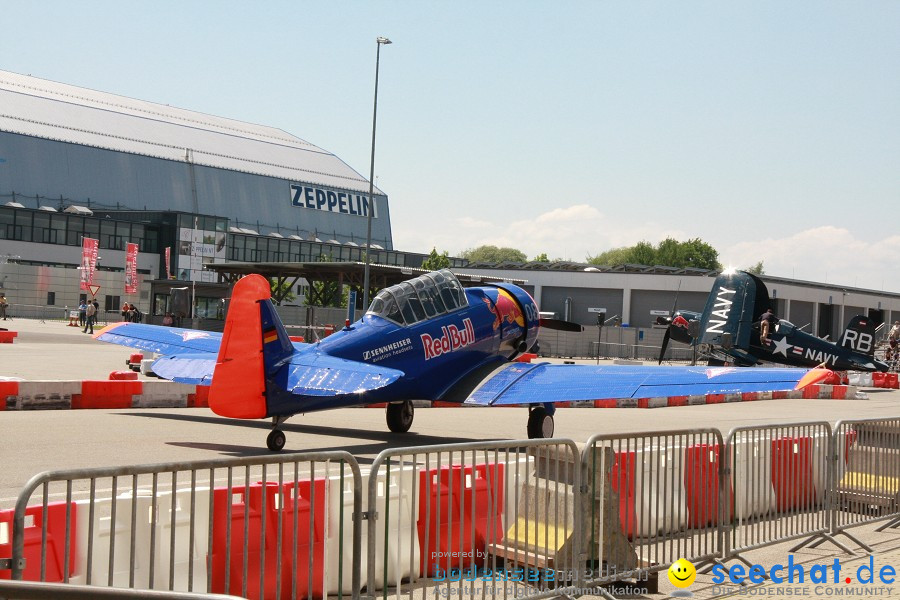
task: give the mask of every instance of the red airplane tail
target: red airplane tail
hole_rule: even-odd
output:
[[[268,367],[278,366],[281,359],[292,354],[293,348],[270,300],[271,294],[269,281],[260,275],[253,274],[243,278],[236,283],[233,289],[209,396],[209,406],[216,414],[234,418],[263,418],[268,415],[266,395],[266,378]]]

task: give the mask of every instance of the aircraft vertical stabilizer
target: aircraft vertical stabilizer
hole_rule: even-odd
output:
[[[240,279],[234,286],[215,369],[209,397],[209,407],[217,414],[228,417],[241,418],[265,418],[267,413],[264,354],[265,334],[272,336],[271,320],[268,327],[264,326],[263,307],[270,299],[270,283],[262,276],[254,274]],[[275,330],[275,342],[281,342]]]
[[[764,283],[758,278],[743,271],[732,274],[723,274],[716,278],[702,315],[700,325],[700,336],[694,340],[698,343],[711,344],[728,348],[736,347],[745,348],[749,346],[753,324],[767,307],[758,305],[768,302],[768,292]]]

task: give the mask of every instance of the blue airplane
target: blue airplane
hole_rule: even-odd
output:
[[[424,274],[379,292],[362,318],[314,344],[292,342],[271,301],[269,281],[260,275],[247,275],[234,285],[223,333],[132,323],[115,323],[94,335],[99,340],[163,354],[151,367],[158,376],[179,382],[210,385],[209,406],[217,415],[245,419],[271,418],[273,427],[266,444],[271,451],[280,451],[286,443],[280,425],[293,414],[385,402],[388,428],[394,432],[408,432],[414,420],[413,400],[440,400],[487,406],[524,405],[529,407],[527,431],[530,438],[552,438],[555,403],[610,398],[640,398],[696,394],[788,390],[816,381],[820,376],[802,369],[741,369],[693,367],[567,365],[511,362],[520,354],[535,347],[541,324],[565,329],[565,324],[540,318],[537,304],[524,289],[505,283],[464,289],[452,271],[443,270]]]

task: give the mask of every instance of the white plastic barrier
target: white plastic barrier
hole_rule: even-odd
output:
[[[207,588],[206,558],[208,545],[209,510],[209,488],[197,488],[194,501],[193,548],[190,544],[191,526],[190,516],[191,494],[189,489],[177,491],[175,495],[175,555],[174,568],[170,570],[170,550],[172,523],[172,494],[168,491],[158,492],[155,507],[150,490],[141,488],[133,502],[131,491],[118,495],[115,505],[116,511],[114,529],[112,527],[112,499],[95,499],[92,530],[89,501],[81,501],[77,514],[77,543],[75,575],[70,579],[71,583],[104,586],[110,585],[110,533],[114,530],[115,546],[113,552],[112,587],[129,587],[132,575],[131,562],[131,543],[132,514],[135,509],[134,561],[133,578],[135,588],[167,590],[171,587],[177,591],[188,591],[189,557],[193,554],[193,591],[205,592]],[[150,577],[151,535],[155,529],[153,564],[153,578]],[[89,582],[87,576],[88,541],[93,539]],[[156,523],[152,521],[155,509]]]
[[[72,396],[76,394],[81,394],[82,390],[81,381],[34,380],[19,382],[16,408],[21,409],[52,408],[70,408]]]
[[[871,373],[865,372],[850,372],[848,375],[848,379],[849,385],[853,385],[863,387],[873,387],[873,377]]]
[[[734,488],[734,517],[738,522],[773,513],[777,506],[775,492],[772,482],[772,463],[771,440],[766,436],[741,434],[734,443],[735,465],[733,476]]]
[[[688,520],[687,501],[683,482],[678,476],[682,471],[684,447],[680,446],[667,447],[655,445],[646,447],[638,452],[636,468],[641,470],[635,474],[635,515],[637,535],[641,537],[649,537],[681,530],[685,528]]]
[[[417,574],[420,558],[420,550],[415,525],[415,510],[412,504],[414,474],[412,466],[397,467],[393,465],[390,470],[390,480],[387,491],[385,485],[387,477],[386,468],[379,470],[377,489],[377,503],[374,509],[378,515],[376,542],[379,549],[384,547],[385,529],[384,518],[388,518],[388,531],[387,582],[384,579],[385,558],[381,551],[376,554],[376,584],[380,590],[386,585],[393,586],[403,579]],[[327,594],[352,593],[352,545],[350,533],[352,529],[353,499],[352,478],[348,473],[344,479],[344,490],[341,494],[340,476],[330,476],[328,482],[328,517],[326,529],[326,566],[325,581]],[[365,585],[365,577],[368,567],[366,548],[368,537],[368,527],[364,521],[362,528],[361,586]],[[368,503],[369,470],[362,471],[363,511],[369,510]],[[343,504],[343,544],[340,536],[341,528],[341,504]],[[343,571],[339,580],[339,563],[343,559]],[[390,505],[390,510],[386,506],[386,500]]]

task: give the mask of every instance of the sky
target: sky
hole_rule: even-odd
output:
[[[722,264],[742,269],[762,261],[768,275],[900,293],[900,1],[844,1],[492,1],[177,1],[133,2],[0,0],[4,34],[0,39],[0,69],[278,128],[330,151],[368,178],[371,147],[376,38],[385,35],[394,42],[380,51],[375,182],[389,197],[394,248],[411,252],[447,251],[452,255],[483,244],[515,247],[529,255],[580,261],[611,248],[662,240],[699,238],[717,248]]]

